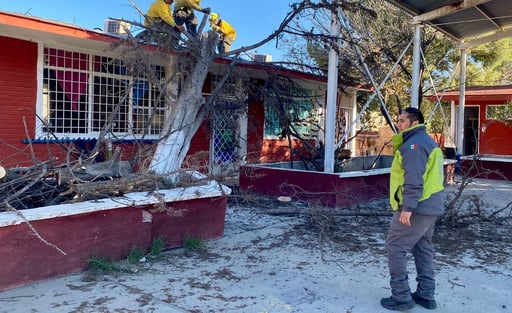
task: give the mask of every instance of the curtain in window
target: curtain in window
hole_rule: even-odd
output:
[[[65,68],[67,70],[56,70],[55,73],[58,83],[64,92],[66,96],[72,103],[72,110],[78,110],[78,99],[86,92],[87,88],[88,74],[82,71],[88,71],[88,58],[87,54],[53,49],[49,49],[48,58],[49,65],[61,68]]]

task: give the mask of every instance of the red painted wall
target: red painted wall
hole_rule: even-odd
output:
[[[480,105],[480,130],[479,153],[482,154],[511,155],[512,155],[512,146],[511,142],[512,134],[512,127],[502,122],[494,120],[487,120],[485,109],[486,105]]]
[[[491,161],[493,160],[483,160],[463,159],[461,162],[460,168],[462,175],[476,176],[479,178],[499,180],[512,180],[512,162],[506,162],[510,160]]]
[[[290,161],[291,153],[288,140],[270,139],[264,139],[264,109],[262,101],[257,100],[249,104],[248,111],[247,157],[247,162],[251,164],[258,163],[269,163],[273,162]],[[292,140],[292,146],[295,151],[304,151],[303,144],[298,140]],[[294,160],[299,159],[295,155]]]
[[[206,174],[209,169],[208,162],[209,164],[210,146],[210,134],[211,132],[209,120],[205,120],[192,139],[190,148],[183,166],[184,167],[192,168]]]
[[[479,154],[512,155],[512,146],[510,143],[510,138],[512,138],[512,127],[509,126],[501,122],[486,119],[486,107],[489,105],[500,105],[505,103],[507,99],[503,99],[503,102],[497,101],[496,99],[486,100],[484,96],[480,99],[474,99],[472,98],[466,101],[466,105],[479,106]]]
[[[304,171],[252,166],[241,166],[240,175],[240,190],[257,194],[262,194],[270,196],[288,196],[295,200],[307,201],[307,202],[333,208],[346,208],[358,204],[365,203],[373,199],[386,198],[389,193],[389,174],[382,174],[367,176],[341,177],[338,173],[327,173],[315,171]]]
[[[0,36],[0,89],[0,129],[0,164],[6,167],[25,166],[35,165],[31,159],[32,154],[28,146],[20,141],[25,138],[27,133],[33,136],[35,129],[36,94],[37,86],[36,75],[37,47],[35,43]],[[34,155],[40,162],[49,160],[47,145],[33,145]],[[52,146],[52,154],[60,158],[65,159],[64,149]]]
[[[160,237],[165,239],[166,247],[178,247],[183,246],[185,237],[189,236],[206,240],[221,238],[224,234],[224,230],[227,201],[227,196],[223,197],[196,199],[172,203],[169,210],[164,212],[153,213],[152,220],[152,238]]]
[[[32,221],[32,225],[44,239],[64,251],[65,255],[41,241],[25,224],[0,227],[0,252],[2,262],[0,268],[0,291],[16,287],[86,269],[88,260],[92,256],[117,260],[126,258],[131,249],[136,246],[147,252],[153,240],[160,237],[166,242],[166,248],[182,247],[186,236],[208,240],[221,238],[224,234],[224,230],[227,196],[197,199],[167,203],[168,210],[163,210],[159,204],[141,207],[129,207],[42,220]]]
[[[0,84],[1,88],[0,97],[0,110],[2,114],[0,118],[0,164],[8,168],[20,166],[33,166],[36,162],[32,158],[33,156],[40,162],[48,161],[52,155],[56,160],[55,165],[65,164],[67,148],[72,148],[73,144],[69,143],[60,145],[54,144],[35,143],[30,146],[23,142],[29,136],[32,140],[35,134],[37,87],[37,43],[0,36]],[[248,146],[248,154],[247,159],[249,163],[260,163],[290,160],[290,151],[287,140],[264,139],[264,110],[262,101],[258,99],[249,105]],[[185,166],[196,168],[200,165],[206,172],[209,156],[211,131],[209,122],[205,121],[193,138]],[[121,159],[130,161],[137,153],[137,146],[127,143],[116,145],[122,148]],[[207,79],[203,91],[210,92],[210,79]],[[293,141],[294,149],[302,149],[301,142]],[[140,161],[139,165],[147,163],[147,159]],[[31,148],[35,153],[32,157]]]
[[[261,149],[263,144],[264,122],[264,109],[262,101],[254,101],[248,105],[248,120],[247,143],[247,163],[260,163]]]
[[[512,127],[505,124],[504,123],[486,119],[486,107],[489,105],[501,105],[511,101],[512,97],[512,88],[504,88],[507,86],[503,86],[499,87],[479,87],[481,94],[472,94],[472,91],[468,91],[469,95],[466,96],[465,103],[466,106],[479,106],[479,154],[508,155],[512,155],[512,146],[510,143],[510,138],[512,138]],[[456,109],[458,112],[458,93],[445,97],[445,100],[452,100],[457,104]],[[504,92],[503,89],[510,89],[510,93]],[[492,91],[496,89],[495,93]]]
[[[131,208],[96,212],[81,215],[64,217],[37,221],[32,221],[32,225],[44,239],[58,247],[66,253],[65,255],[39,240],[25,224],[5,227],[0,227],[0,235],[2,239],[0,250],[7,257],[3,258],[0,274],[0,290],[6,289],[31,283],[35,281],[46,279],[82,270],[87,268],[87,260],[92,256],[119,260],[126,257],[132,247],[137,246],[146,250],[151,244],[151,224],[143,222],[142,211]]]
[[[5,167],[10,168],[21,166],[33,166],[36,162],[31,158],[34,156],[40,163],[50,160],[50,155],[55,158],[55,165],[65,164],[67,150],[73,147],[73,143],[54,144],[35,143],[31,146],[23,142],[28,136],[33,140],[35,134],[37,90],[37,43],[0,36],[0,96],[0,138],[0,164]],[[189,156],[195,155],[193,162],[207,163],[209,156],[209,144],[210,136],[206,121],[200,128],[192,140]],[[122,150],[121,159],[126,160],[132,159],[137,152],[138,146],[129,143],[117,144]],[[32,156],[31,149],[35,150]],[[209,85],[204,88],[209,89]]]
[[[484,121],[484,127],[481,127],[480,154],[512,155],[512,146],[511,142],[512,136],[512,127],[508,126],[503,123],[494,121]]]

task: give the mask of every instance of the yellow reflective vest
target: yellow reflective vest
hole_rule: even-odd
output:
[[[191,12],[192,8],[194,10],[201,11],[202,9],[200,0],[176,0],[174,4],[174,13],[181,9],[184,9]]]
[[[231,42],[235,40],[236,36],[236,32],[234,28],[227,22],[226,21],[221,19],[218,24],[215,24],[210,22],[211,29],[218,33],[222,35],[221,39],[223,39],[223,35],[231,40]]]
[[[150,26],[156,19],[160,19],[164,21],[172,27],[176,27],[176,24],[173,15],[171,14],[171,10],[170,5],[164,2],[164,0],[157,0],[152,3],[146,14],[146,17],[144,22],[145,26]]]
[[[393,136],[393,140],[394,157],[391,168],[390,179],[390,203],[394,211],[401,209],[405,211],[431,215],[441,215],[444,211],[444,157],[442,151],[435,141],[427,134],[425,124],[419,124],[405,130]]]

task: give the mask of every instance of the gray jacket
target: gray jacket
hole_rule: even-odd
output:
[[[390,176],[390,200],[393,208],[415,213],[438,216],[444,214],[444,199],[445,201],[443,168],[444,159],[442,151],[434,140],[427,134],[425,125],[421,124],[405,130],[393,137],[393,141],[395,153]]]

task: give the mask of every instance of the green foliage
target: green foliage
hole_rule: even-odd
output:
[[[512,83],[512,68],[511,64],[512,56],[512,38],[508,37],[498,41],[481,45],[471,49],[468,61],[467,82],[468,86],[481,86],[504,85]]]
[[[166,247],[164,238],[160,237],[157,237],[152,241],[149,253],[149,257],[152,258],[156,258],[160,256],[162,254]]]
[[[206,244],[204,240],[198,237],[197,237],[186,235],[184,239],[184,243],[183,245],[185,249],[185,250],[190,251],[200,252],[205,250],[206,248]]]
[[[368,108],[362,115],[360,120],[362,129],[369,130],[374,130],[376,126],[373,118],[371,112],[378,112],[380,104],[378,97],[374,97],[370,103]],[[357,100],[356,98],[357,106],[357,111],[360,112],[364,104],[368,102],[369,98],[373,94],[370,92],[359,92],[356,94]]]
[[[119,266],[110,259],[108,258],[104,258],[96,256],[91,256],[88,260],[88,268],[93,272],[101,272],[106,273],[117,272],[120,270]]]
[[[127,258],[130,263],[139,263],[139,262],[145,255],[144,251],[140,248],[134,245],[128,254]]]
[[[424,101],[421,108],[425,118],[425,122],[427,123],[427,128],[428,132],[438,134],[442,134],[449,130],[449,126],[450,120],[449,121],[450,111],[450,103],[441,103],[436,109],[436,103],[429,101]]]
[[[108,274],[108,273],[125,271],[127,269],[125,267],[121,266],[109,258],[107,258],[96,256],[91,256],[88,260],[88,267],[90,271],[97,273],[103,273]],[[149,252],[147,256],[150,259],[154,259],[158,257],[162,254],[165,249],[165,242],[164,238],[158,237],[152,241],[151,246]],[[146,256],[143,249],[134,245],[127,255],[127,262],[133,264],[137,264]],[[201,243],[195,242],[193,241],[199,239],[190,239],[189,245],[193,248],[190,249],[197,249],[201,248]]]
[[[353,32],[351,33],[347,25],[342,25],[340,40],[336,45],[339,53],[339,63],[338,67],[340,81],[370,86],[370,82],[354,49],[354,44],[360,50],[365,63],[375,81],[380,83],[413,38],[413,29],[410,16],[400,9],[384,1],[378,0],[364,0],[356,2],[360,5],[355,9],[343,7],[344,14],[348,15]],[[460,67],[460,50],[456,43],[427,25],[422,32],[421,44],[424,58],[420,70],[420,108],[428,115],[429,105],[424,99],[429,96],[447,89],[456,89],[460,85],[458,71]],[[498,41],[475,47],[467,51],[469,56],[467,64],[466,86],[483,86],[512,84],[512,36]],[[306,46],[309,59],[326,73],[331,42],[328,37],[330,25],[330,7],[326,6],[317,9],[309,15],[305,15],[297,29],[302,29],[307,35],[294,41],[302,41],[302,47]],[[412,70],[412,45],[399,62],[397,69],[393,72],[381,91],[391,116],[396,116],[399,108],[410,107]],[[436,113],[430,125],[437,130],[445,127],[442,115]],[[378,105],[372,104],[369,111],[378,112]],[[358,101],[359,106],[365,103],[361,97]]]
[[[487,118],[490,119],[496,120],[504,123],[510,126],[512,125],[512,102],[505,103],[507,104],[497,106],[487,107]]]
[[[325,73],[323,74],[327,74],[328,63],[328,59],[327,56],[329,52],[326,47],[320,44],[320,43],[311,42],[306,45],[306,48],[308,55],[316,61],[316,65]]]

